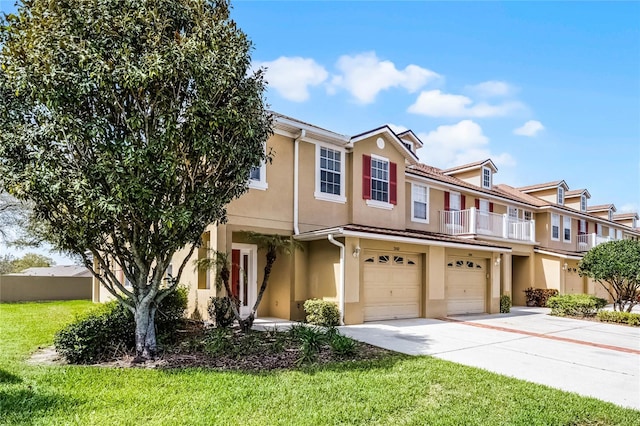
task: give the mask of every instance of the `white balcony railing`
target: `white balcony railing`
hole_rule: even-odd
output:
[[[473,235],[477,234],[515,240],[535,242],[535,221],[512,218],[506,215],[480,211],[474,207],[460,211],[440,211],[440,232],[445,234],[454,235]]]
[[[611,241],[613,241],[616,239],[609,236],[601,236],[594,233],[589,234],[582,234],[577,236],[577,251],[588,251],[592,248],[600,244]]]

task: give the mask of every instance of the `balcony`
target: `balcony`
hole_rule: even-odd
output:
[[[613,241],[616,239],[609,236],[602,236],[595,233],[589,234],[582,234],[577,236],[577,251],[581,252],[585,252],[598,245],[607,242]]]
[[[535,242],[535,221],[512,218],[505,214],[499,214],[488,212],[480,211],[474,207],[469,209],[460,211],[440,211],[440,232],[448,235],[467,236],[477,235],[522,241]]]

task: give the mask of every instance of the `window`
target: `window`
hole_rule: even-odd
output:
[[[583,235],[587,233],[587,223],[585,219],[580,219],[579,222],[579,228],[578,233],[579,235]]]
[[[316,199],[320,199],[326,201],[330,201],[342,203],[346,202],[344,187],[344,162],[344,151],[317,144],[316,147],[316,187],[314,195]]]
[[[491,169],[487,168],[488,167],[483,167],[482,170],[482,187],[487,189],[491,189],[492,185],[492,176]]]
[[[428,223],[429,218],[428,211],[428,206],[429,188],[425,186],[417,184],[412,184],[412,220],[416,222],[421,222]]]
[[[599,223],[597,223],[596,226],[596,232],[597,236],[602,236],[602,225]]]
[[[523,214],[523,218],[528,221],[531,221],[532,219],[532,212],[530,211],[524,211]]]
[[[585,212],[587,209],[587,198],[585,194],[582,194],[580,200],[580,207],[581,211]]]
[[[571,240],[571,218],[567,216],[563,216],[563,238],[564,242],[570,242]]]
[[[482,230],[486,230],[490,229],[490,214],[489,216],[490,208],[490,203],[488,200],[480,199],[477,200],[478,214],[478,220],[477,224],[478,228]]]
[[[614,228],[610,226],[609,229],[609,238],[611,239],[615,239],[615,230]]]
[[[452,211],[460,211],[461,209],[461,194],[456,192],[450,192],[449,199],[449,210]]]
[[[564,189],[561,185],[559,188],[558,186],[557,199],[557,204],[562,205],[564,205]]]
[[[391,210],[397,202],[397,164],[389,161],[388,159],[374,155],[363,155],[363,197],[369,206]]]
[[[622,234],[622,230],[616,230],[616,239],[618,240],[622,240],[623,236]]]
[[[389,201],[389,162],[376,158],[372,158],[371,163],[371,199],[376,201],[387,202]]]
[[[557,214],[552,213],[551,216],[551,239],[557,241],[559,240],[559,232],[560,220],[560,216]]]
[[[508,206],[508,217],[511,219],[518,219],[518,208]]]
[[[265,190],[269,187],[266,181],[266,162],[264,162],[258,167],[254,167],[250,170],[249,181],[249,188],[261,190]]]
[[[608,214],[608,220],[611,221],[612,221],[613,217],[613,210],[611,209],[609,209]]]

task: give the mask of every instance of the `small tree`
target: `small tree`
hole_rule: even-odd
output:
[[[630,312],[637,303],[640,292],[640,241],[632,240],[617,240],[598,245],[587,252],[579,264],[579,272],[581,276],[586,276],[593,279],[602,285],[612,298],[614,302],[614,310]]]
[[[251,42],[230,18],[228,0],[100,1],[75,0],[31,1],[19,5],[18,12],[0,18],[0,189],[19,199],[31,202],[34,216],[47,240],[57,249],[82,256],[83,262],[100,282],[134,314],[137,360],[153,358],[156,352],[155,315],[158,304],[175,289],[188,259],[201,241],[201,236],[208,224],[226,221],[226,205],[247,190],[249,171],[268,159],[263,147],[271,132],[271,118],[264,104],[263,71],[249,72]],[[186,257],[173,268],[174,277],[163,279],[176,251],[186,247]],[[120,268],[132,287],[125,287],[113,271]]]
[[[35,253],[27,253],[20,258],[15,259],[11,262],[12,266],[12,272],[20,272],[28,268],[35,267],[49,267],[55,265],[55,263],[53,259],[49,257]]]

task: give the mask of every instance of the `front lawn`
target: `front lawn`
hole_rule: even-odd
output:
[[[250,425],[389,424],[485,425],[496,424],[548,425],[553,424],[573,425],[640,424],[640,412],[621,408],[611,404],[428,357],[389,356],[379,360],[328,364],[296,370],[258,373],[240,372],[222,372],[196,368],[175,370],[106,368],[74,366],[32,366],[24,362],[39,346],[51,344],[55,331],[92,305],[87,302],[51,302],[46,303],[0,304],[0,424],[110,424],[179,425],[245,424]]]

